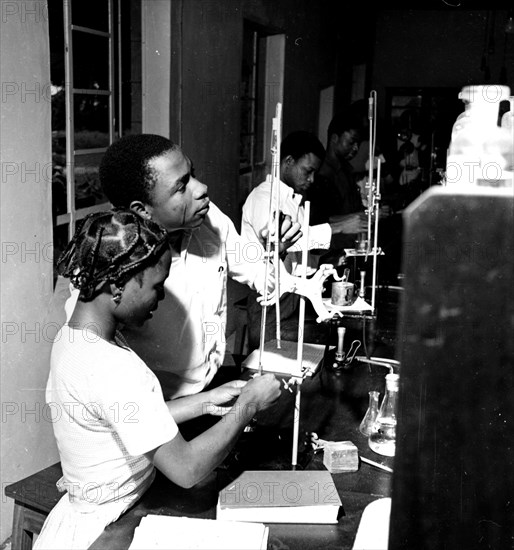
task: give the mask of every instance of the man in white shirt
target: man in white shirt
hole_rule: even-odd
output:
[[[111,145],[105,153],[100,166],[100,178],[104,192],[114,206],[129,208],[145,218],[154,220],[167,230],[172,254],[172,262],[169,275],[165,283],[165,297],[159,308],[142,328],[135,330],[125,329],[123,333],[129,345],[145,362],[159,378],[166,400],[200,392],[210,383],[224,359],[226,343],[225,331],[227,318],[227,276],[261,293],[264,288],[264,264],[262,255],[257,254],[255,245],[242,239],[231,220],[209,201],[206,185],[195,178],[191,162],[178,146],[164,137],[151,134],[138,134],[124,137]],[[283,246],[289,246],[301,236],[298,223],[293,225],[288,217],[281,230]],[[68,318],[73,310],[75,297],[71,297],[66,306]],[[249,251],[249,245],[256,250]]]
[[[325,148],[314,134],[304,131],[296,131],[285,137],[280,146],[280,171],[279,208],[281,212],[290,216],[293,221],[303,224],[304,216],[304,201],[306,193],[311,186],[325,156]],[[309,238],[308,247],[310,251],[307,277],[316,271],[320,253],[329,250],[333,236],[340,234],[354,234],[367,230],[367,219],[363,211],[342,216],[335,222],[309,226]],[[265,181],[252,190],[245,202],[242,211],[241,235],[250,241],[259,242],[258,236],[268,225],[270,214],[270,201],[272,190],[271,181]],[[261,308],[254,293],[248,300],[249,332],[249,349],[256,349],[260,339],[260,328]],[[284,263],[291,274],[299,275],[298,269],[301,262],[301,245],[297,243],[288,249]],[[282,297],[280,301],[280,310],[281,320],[289,319],[297,313],[298,295],[289,294]],[[268,307],[265,341],[274,338],[274,327],[276,320],[274,307]]]

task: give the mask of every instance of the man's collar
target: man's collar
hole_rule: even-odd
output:
[[[327,154],[324,160],[324,165],[329,167],[331,170],[336,171],[340,170],[341,166],[341,162],[339,158],[334,154],[327,153]]]
[[[177,253],[180,253],[184,236],[186,232],[185,230],[178,230],[168,234],[168,241],[171,249]]]
[[[287,196],[291,196],[295,193],[294,189],[287,184],[282,180],[280,180],[281,187],[280,192],[283,193],[283,191],[286,195]]]
[[[291,198],[295,201],[300,205],[304,205],[303,204],[305,200],[303,196],[299,193],[298,193],[291,187],[281,180],[280,179],[281,187],[280,191],[281,195],[283,193],[287,198]]]

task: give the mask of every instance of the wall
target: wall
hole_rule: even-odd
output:
[[[172,20],[171,44],[170,129],[171,139],[178,141],[193,161],[197,177],[208,185],[210,198],[238,225],[245,193],[239,186],[239,158],[241,54],[244,17],[279,33],[286,33],[284,98],[283,103],[283,135],[298,128],[317,132],[320,89],[335,83],[335,39],[328,31],[329,12],[324,10],[325,1],[314,3],[303,0],[224,0],[171,0]],[[227,335],[234,330],[235,317],[231,304],[246,294],[247,288],[230,281],[229,286],[229,303]]]
[[[3,2],[1,6],[0,33],[0,79],[2,86],[0,142],[1,170],[1,224],[2,260],[0,265],[2,335],[1,362],[1,474],[2,486],[0,544],[11,533],[13,501],[4,498],[4,486],[58,461],[51,424],[44,406],[44,389],[47,377],[50,340],[56,332],[48,317],[52,293],[52,235],[50,169],[51,165],[50,90],[48,16],[45,1],[28,2]]]
[[[237,206],[237,189],[239,162],[239,88],[241,65],[242,24],[239,2],[213,2],[208,0],[190,2],[186,0],[183,4],[182,35],[182,142],[185,152],[191,156],[198,177],[208,185],[211,199],[230,216],[236,215]]]
[[[376,16],[376,36],[372,72],[372,86],[380,93],[379,98],[385,101],[385,87],[461,87],[470,84],[498,84],[504,49],[504,34],[503,30],[507,16],[507,11],[495,10],[495,22],[494,51],[489,57],[491,79],[487,82],[483,73],[480,69],[484,46],[484,36],[487,14],[486,10],[448,10],[378,10]],[[511,34],[508,44],[506,64],[508,84],[514,94],[514,35]]]
[[[171,56],[170,49],[171,42],[170,37],[171,4],[166,0],[142,0],[141,7],[142,33],[141,31],[142,48],[142,133],[152,133],[168,137],[170,136],[170,60]]]
[[[243,0],[243,15],[267,27],[286,34],[285,71],[283,117],[283,135],[301,129],[317,133],[318,125],[318,109],[321,90],[335,83],[337,50],[336,51],[337,22],[333,17],[332,3],[327,1],[311,2],[304,0],[283,0],[279,3],[266,0]]]
[[[268,0],[230,0],[223,2],[208,0],[183,1],[172,0],[172,25],[175,30],[172,34],[171,85],[171,137],[181,143],[185,152],[193,159],[197,176],[208,185],[211,198],[237,223],[240,216],[241,195],[239,188],[239,139],[240,117],[239,89],[241,73],[241,55],[243,19],[248,18],[286,36],[285,80],[283,114],[283,134],[298,129],[317,131],[319,96],[321,88],[334,83],[335,50],[323,24],[328,13],[307,1],[285,0],[279,3]]]

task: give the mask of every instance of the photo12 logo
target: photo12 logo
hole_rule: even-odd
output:
[[[46,262],[53,263],[54,251],[54,247],[53,243],[46,243],[34,242],[30,243],[24,242],[1,242],[1,262],[6,263],[10,261],[23,264],[28,262],[35,263],[39,263]]]
[[[19,0],[0,0],[1,20],[2,23],[11,23],[15,22],[24,23],[32,22],[37,23],[44,21],[48,21],[48,6],[46,1],[42,0],[29,0],[25,1]],[[52,2],[56,0],[48,0]]]
[[[45,422],[49,423],[64,422],[72,424],[96,423],[106,421],[112,424],[139,424],[138,414],[140,406],[135,402],[101,404],[96,402],[82,403],[77,401],[61,402],[19,402],[7,401],[1,403],[1,424],[6,423],[15,418],[22,423],[36,423]]]
[[[43,83],[35,81],[36,82],[2,82],[1,87],[1,99],[2,103],[12,103],[16,102],[25,103],[30,103],[51,102],[53,96],[58,89],[50,83]]]
[[[1,184],[12,183],[34,183],[38,184],[44,182],[52,183],[52,163],[47,163],[33,162],[33,163],[9,161],[0,162],[1,170]]]

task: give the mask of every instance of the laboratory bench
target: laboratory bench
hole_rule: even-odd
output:
[[[322,455],[309,447],[309,434],[315,432],[322,440],[353,441],[361,456],[393,468],[393,474],[361,462],[357,472],[332,474],[345,514],[333,525],[270,524],[268,548],[301,550],[324,548],[351,549],[363,511],[369,503],[391,495],[389,549],[513,549],[514,446],[512,442],[514,410],[514,292],[514,198],[511,190],[482,189],[471,192],[432,188],[405,212],[402,288],[377,288],[377,313],[373,318],[343,317],[320,324],[308,316],[304,333],[306,342],[325,344],[325,355],[317,373],[302,383],[297,468],[324,469]],[[259,414],[224,462],[207,479],[189,491],[177,487],[159,475],[143,498],[100,536],[91,547],[95,549],[128,549],[141,518],[148,513],[213,519],[219,491],[243,470],[291,469],[294,395],[285,389],[274,408]],[[363,361],[370,356],[401,360],[395,458],[385,458],[372,452],[358,428],[367,410],[369,390],[384,392],[386,368]],[[51,506],[59,473],[58,465],[5,488],[5,494],[15,499],[13,550],[30,548],[30,528],[35,532]],[[362,360],[354,360],[347,368],[333,368],[338,327],[346,327],[346,350],[353,340],[360,340]],[[297,326],[284,324],[283,339],[297,342]],[[227,371],[233,376],[243,375],[238,357],[235,366]],[[191,434],[199,427],[192,424],[180,427]],[[220,420],[202,416],[198,424]],[[34,487],[43,487],[42,495]]]
[[[142,517],[148,514],[159,514],[208,519],[215,519],[219,491],[245,470],[291,470],[294,394],[284,390],[280,402],[271,409],[263,412],[242,436],[224,463],[203,482],[191,489],[186,490],[176,486],[159,473],[152,486],[137,504],[117,521],[109,526],[90,548],[97,550],[115,549],[119,550],[129,548],[134,532]],[[374,389],[384,393],[384,368],[355,361],[349,369],[340,371],[324,368],[311,379],[306,379],[301,386],[301,405],[297,469],[324,470],[323,451],[315,452],[310,443],[310,434],[314,432],[322,439],[337,441],[351,441],[358,447],[359,455],[390,467],[394,466],[394,459],[379,455],[370,450],[367,438],[359,432],[359,427],[368,406],[368,392]],[[289,548],[300,550],[328,548],[351,549],[364,508],[373,501],[391,494],[392,474],[361,461],[356,472],[331,474],[342,503],[342,515],[337,524],[269,524],[268,549]]]
[[[306,327],[306,340],[325,345],[325,355],[316,373],[302,382],[297,464],[296,469],[325,469],[322,451],[315,452],[309,439],[314,432],[322,439],[336,441],[353,441],[361,455],[392,468],[394,459],[378,455],[370,450],[366,437],[360,433],[359,426],[366,412],[369,400],[368,392],[375,389],[383,395],[388,368],[354,360],[347,368],[333,367],[337,327],[346,324],[350,338],[361,338],[365,333],[369,353],[393,357],[397,306],[400,290],[380,292],[382,313],[374,320],[335,318],[331,321],[320,324],[308,320]],[[292,457],[293,420],[295,394],[284,389],[280,400],[273,408],[259,413],[222,465],[196,487],[186,490],[175,485],[158,472],[152,485],[138,503],[107,528],[90,548],[99,550],[121,550],[129,548],[134,532],[142,517],[148,514],[157,514],[215,519],[218,493],[244,470],[291,470]],[[392,474],[360,461],[358,472],[333,474],[333,480],[342,501],[342,515],[337,524],[318,525],[270,524],[268,548],[293,548],[297,550],[336,547],[340,550],[351,549],[363,510],[372,501],[390,495]],[[5,495],[15,500],[13,527],[13,550],[31,549],[33,535],[39,532],[46,516],[61,496],[54,485],[61,475],[60,464],[56,464],[5,488]],[[180,430],[189,439],[221,419],[207,416],[181,425]],[[231,379],[251,376],[250,372],[241,368],[242,356],[235,356],[235,365],[220,370],[217,383]],[[284,339],[296,337],[285,329]]]
[[[209,519],[215,519],[218,492],[244,470],[291,470],[294,393],[284,391],[279,404],[257,417],[249,432],[244,433],[223,464],[202,482],[193,488],[186,490],[175,485],[158,472],[152,485],[138,503],[104,531],[90,548],[98,550],[121,550],[129,548],[134,532],[142,517],[148,514],[159,514]],[[339,371],[323,367],[313,378],[303,381],[301,392],[301,407],[297,469],[325,469],[322,452],[315,452],[310,443],[310,435],[313,431],[322,439],[338,441],[351,441],[358,447],[360,455],[391,467],[394,459],[378,455],[369,449],[367,439],[359,432],[359,425],[367,409],[368,391],[375,389],[384,392],[384,369],[355,361],[351,368]],[[378,498],[390,496],[392,474],[361,462],[357,472],[333,474],[332,478],[342,501],[342,516],[337,524],[318,525],[270,524],[268,548],[294,548],[298,550],[335,547],[341,550],[351,549],[363,510],[370,503]],[[16,500],[13,524],[13,550],[32,548],[32,535],[39,533],[46,516],[61,496],[54,485],[62,474],[60,464],[55,464],[27,478],[5,487],[5,495]]]

